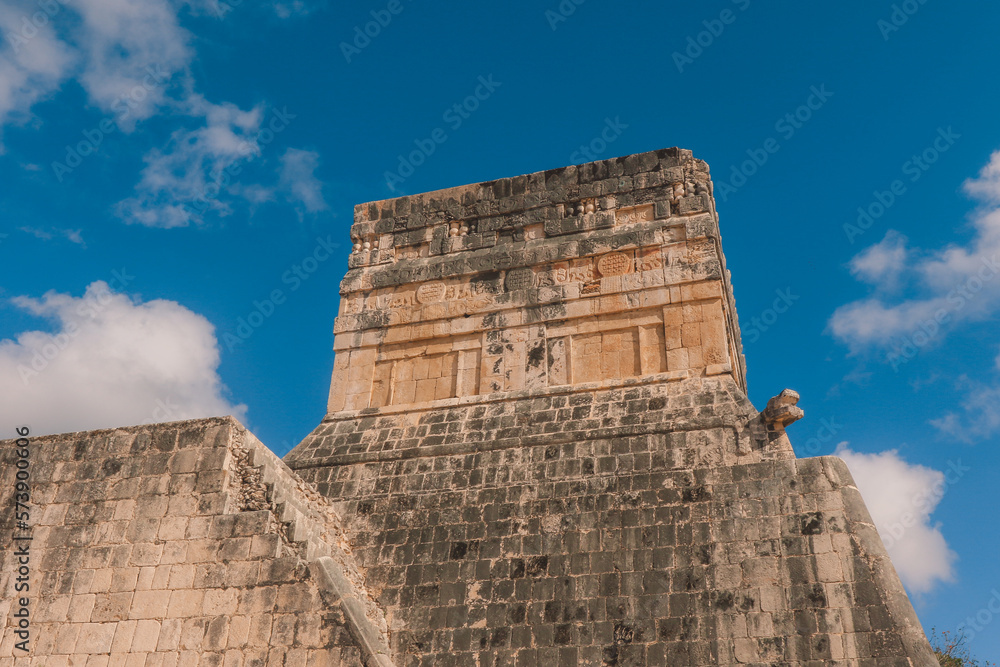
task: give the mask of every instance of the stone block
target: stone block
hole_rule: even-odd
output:
[[[134,654],[155,651],[159,637],[161,622],[157,620],[148,619],[138,621],[135,628],[132,645],[130,651]]]
[[[73,650],[77,653],[89,654],[110,652],[116,627],[115,623],[108,622],[106,623],[83,623],[80,632],[80,636]]]
[[[169,592],[169,601],[165,606],[167,618],[186,618],[200,615],[205,594],[205,590],[189,589],[181,589]],[[163,616],[161,608],[161,617]]]

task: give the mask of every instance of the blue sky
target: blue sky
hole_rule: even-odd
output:
[[[1000,604],[999,536],[994,521],[1000,430],[1000,279],[992,267],[1000,250],[1000,95],[995,82],[1000,5],[970,2],[853,0],[820,6],[753,0],[620,5],[599,0],[446,5],[401,0],[368,2],[173,0],[0,0],[0,357],[2,421],[52,432],[232,412],[282,455],[322,419],[332,364],[332,324],[350,245],[348,229],[357,203],[672,146],[687,147],[711,165],[744,337],[751,399],[759,407],[786,386],[800,391],[807,416],[789,431],[801,456],[841,452],[852,467],[926,628],[954,630],[963,622],[979,657],[1000,660],[1000,633],[992,623]]]

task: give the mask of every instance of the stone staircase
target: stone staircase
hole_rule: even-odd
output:
[[[369,667],[394,667],[390,655],[388,625],[384,614],[365,587],[364,576],[352,559],[350,542],[331,503],[297,475],[249,432],[242,430],[235,434],[232,445],[233,459],[230,471],[234,478],[231,512],[269,512],[281,541],[276,546],[276,556],[293,555],[308,563],[310,572],[319,583],[325,601],[329,606],[340,610]]]

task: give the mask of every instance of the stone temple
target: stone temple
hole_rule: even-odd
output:
[[[438,666],[938,665],[846,465],[835,457],[796,459],[784,428],[802,416],[796,392],[784,390],[759,413],[750,402],[733,293],[722,249],[708,166],[686,150],[669,149],[356,206],[352,247],[335,325],[334,366],[327,416],[281,461],[230,417],[5,441],[0,449],[0,620],[0,667],[317,667],[321,665]],[[30,499],[15,491],[24,450],[30,453]],[[18,498],[31,510],[28,528],[15,524]]]

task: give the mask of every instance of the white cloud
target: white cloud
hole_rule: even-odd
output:
[[[995,151],[991,156],[989,163],[983,167],[977,178],[966,181],[964,188],[968,194],[984,202],[994,205],[1000,205],[1000,151]]]
[[[949,411],[939,418],[929,421],[933,426],[950,439],[954,439],[970,444],[987,438],[1000,431],[1000,384],[989,384],[970,379],[967,375],[961,375],[956,382],[956,389],[965,394],[960,402],[961,412]],[[997,363],[1000,368],[1000,358]]]
[[[907,301],[894,306],[887,305],[879,298],[871,298],[854,302],[841,307],[836,310],[829,324],[830,331],[856,351],[867,346],[889,345],[896,336],[912,336],[914,331],[919,331],[922,323],[933,322],[935,313],[943,310],[947,311],[950,304],[946,296],[926,301],[918,300]]]
[[[325,1],[307,2],[303,0],[289,0],[252,5],[256,9],[270,9],[274,15],[281,19],[297,18],[307,16],[325,5]],[[230,13],[249,8],[252,6],[243,0],[186,0],[196,14],[207,14],[219,18],[226,18]]]
[[[162,113],[194,118],[193,126],[174,133],[165,147],[146,154],[146,165],[134,196],[118,204],[119,216],[128,221],[155,227],[176,227],[203,222],[207,212],[228,216],[233,192],[226,190],[231,175],[225,171],[259,150],[251,136],[260,124],[260,106],[245,111],[230,103],[210,103],[195,91],[190,69],[195,56],[192,34],[181,25],[181,13],[208,14],[221,19],[239,3],[197,0],[51,0],[51,13],[39,12],[41,5],[30,0],[1,0],[0,5],[0,31],[5,37],[0,48],[0,130],[9,122],[26,123],[34,104],[56,93],[69,79],[80,83],[93,107],[110,116],[125,132],[134,130],[137,122]],[[289,200],[311,211],[325,209],[320,187],[311,172],[300,172],[301,179],[291,183]],[[315,9],[315,4],[294,0],[267,5],[282,17],[303,16]],[[294,157],[288,169],[308,169],[308,155]],[[42,18],[31,24],[36,14]]]
[[[882,242],[862,252],[851,261],[852,272],[860,279],[875,283],[875,295],[842,306],[835,311],[829,322],[829,330],[855,352],[871,347],[896,348],[907,343],[920,347],[957,323],[988,318],[1000,308],[1000,152],[996,152],[977,178],[966,181],[964,188],[969,195],[979,199],[983,206],[972,215],[973,237],[966,245],[951,244],[926,253],[906,250],[904,237],[892,231]],[[895,290],[898,280],[909,289],[909,298],[890,299],[887,295]]]
[[[256,135],[261,123],[261,107],[245,111],[231,104],[214,105],[198,97],[195,108],[205,116],[205,125],[193,130],[178,130],[173,134],[165,151],[155,150],[145,157],[146,164],[134,196],[119,203],[118,214],[125,222],[165,228],[201,224],[209,210],[223,216],[232,213],[227,198],[219,195],[227,193],[238,164],[259,154]]]
[[[214,328],[208,320],[173,301],[159,300],[143,302],[112,291],[103,280],[90,284],[82,298],[48,291],[41,299],[19,297],[12,300],[15,306],[55,322],[55,332],[24,331],[14,339],[0,340],[0,376],[8,379],[0,385],[0,404],[11,418],[28,425],[38,434],[63,432],[230,414],[245,420],[246,405],[233,405],[225,396],[227,392],[217,372],[220,356]]]
[[[856,255],[850,262],[851,273],[857,278],[876,285],[881,284],[892,288],[895,284],[906,265],[907,256],[906,237],[894,231],[889,231],[881,242]]]
[[[75,0],[71,2],[38,3],[27,0],[6,0],[0,7],[0,30],[6,38],[0,57],[0,127],[9,122],[23,123],[29,118],[32,106],[57,92],[67,80],[74,79],[84,88],[91,104],[105,113],[115,112],[115,119],[124,130],[133,130],[135,121],[150,117],[162,106],[173,103],[168,97],[166,87],[175,74],[187,72],[194,55],[189,45],[191,34],[179,25],[179,6],[172,0]]]
[[[29,120],[31,107],[55,92],[67,76],[75,60],[74,50],[60,40],[53,29],[53,21],[43,12],[45,19],[31,20],[39,10],[39,5],[27,0],[7,0],[0,4],[0,32],[3,36],[3,45],[0,49],[0,130],[8,123],[22,124]]]
[[[232,214],[232,200],[238,197],[254,206],[277,200],[279,196],[296,207],[301,219],[303,212],[314,213],[330,209],[323,192],[324,184],[314,175],[320,161],[318,152],[289,148],[280,156],[277,180],[271,185],[242,181],[245,165],[260,156],[267,141],[283,130],[293,116],[282,110],[273,109],[265,128],[260,106],[245,112],[232,105],[212,105],[202,100],[201,107],[206,109],[207,125],[195,130],[182,130],[175,132],[165,151],[155,150],[145,157],[146,165],[134,196],[119,203],[118,214],[126,222],[165,228],[204,223],[209,213],[224,217]]]
[[[24,232],[31,235],[43,240],[50,240],[53,238],[52,234],[41,229],[26,226],[24,227],[19,227],[20,231]]]
[[[305,0],[293,0],[284,2],[274,2],[273,7],[276,15],[280,18],[285,19],[295,17],[307,16],[318,8],[317,4],[303,1]]]
[[[953,581],[953,564],[957,556],[948,546],[938,524],[931,524],[931,515],[943,496],[951,479],[942,472],[918,465],[908,464],[893,450],[872,454],[854,452],[844,443],[840,443],[835,453],[847,463],[902,582],[915,594],[931,591],[938,582]]]
[[[127,106],[128,114],[120,124],[127,129],[133,127],[135,121],[151,117],[167,100],[164,83],[177,72],[186,72],[195,54],[189,45],[191,34],[179,25],[178,5],[170,0],[75,0],[72,4],[81,17],[80,27],[75,32],[76,42],[83,55],[83,67],[77,78],[87,92],[92,103],[104,112],[116,112],[122,117]]]
[[[280,158],[281,166],[279,182],[279,187],[284,190],[289,201],[297,205],[301,204],[308,212],[313,213],[328,209],[328,205],[323,196],[323,183],[315,176],[315,172],[319,165],[319,153],[312,151],[290,148]]]
[[[26,226],[22,226],[19,230],[43,240],[52,240],[57,235],[61,236],[73,243],[86,247],[86,245],[82,237],[82,229],[61,229],[53,228],[50,232],[43,229]]]
[[[257,205],[275,201],[275,189],[258,184],[250,184],[246,185],[240,184],[236,184],[233,188],[233,193],[243,198],[252,205]]]

